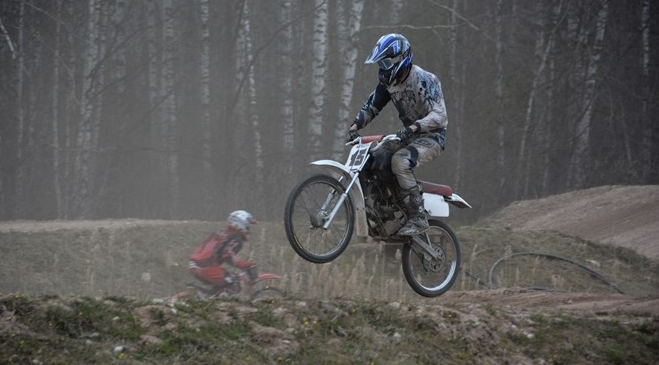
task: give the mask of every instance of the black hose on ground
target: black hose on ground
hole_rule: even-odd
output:
[[[554,255],[550,254],[529,252],[520,252],[505,256],[496,261],[490,268],[488,278],[488,289],[496,289],[496,286],[493,280],[493,273],[496,267],[502,262],[516,256],[533,256],[549,258],[549,259],[563,261],[576,266],[580,268],[588,273],[593,277],[603,282],[611,287],[621,294],[625,293],[615,285],[601,275],[597,272],[583,265],[568,259]]]

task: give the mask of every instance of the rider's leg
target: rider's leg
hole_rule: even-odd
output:
[[[206,267],[202,267],[190,265],[189,271],[194,277],[202,282],[219,288],[225,286],[227,283],[225,279],[226,275],[226,271],[222,267],[215,265],[211,265]]]
[[[400,189],[401,194],[404,198],[405,207],[408,215],[408,222],[396,234],[406,236],[414,236],[424,232],[429,228],[429,225],[425,213],[421,192],[414,175],[412,169],[430,161],[439,156],[441,152],[441,148],[439,144],[435,139],[427,137],[419,137],[413,141],[407,146],[397,151],[392,157],[392,170],[396,176]]]

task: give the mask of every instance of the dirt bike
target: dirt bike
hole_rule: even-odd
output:
[[[345,165],[329,159],[316,161],[311,165],[327,168],[335,174],[317,174],[309,177],[297,184],[290,193],[286,203],[284,220],[287,237],[294,251],[303,258],[313,263],[326,263],[332,261],[344,252],[355,230],[359,237],[369,236],[374,239],[390,243],[402,244],[402,265],[405,278],[414,291],[425,297],[435,297],[444,293],[453,285],[459,271],[461,260],[459,243],[451,227],[438,219],[449,216],[449,204],[462,208],[472,208],[468,203],[452,191],[449,186],[420,181],[423,194],[425,210],[430,226],[426,232],[414,237],[397,236],[396,232],[406,223],[407,218],[395,176],[391,170],[391,155],[404,145],[396,135],[360,137],[349,143],[352,147]]]
[[[220,297],[228,297],[247,298],[252,301],[265,300],[272,298],[282,298],[286,296],[284,292],[276,287],[264,284],[264,280],[281,279],[281,276],[270,273],[266,273],[258,274],[255,265],[237,274],[231,276],[231,282],[221,287],[215,287],[193,283],[187,283],[188,290],[175,295],[176,299],[183,299],[193,297],[200,299],[210,299]]]

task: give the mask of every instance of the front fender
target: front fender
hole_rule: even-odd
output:
[[[265,280],[274,279],[279,279],[282,277],[278,275],[270,273],[262,273],[264,274],[260,274],[255,281],[258,282]]]
[[[363,190],[358,179],[349,193],[352,201],[355,212],[355,221],[356,235],[364,237],[368,235],[368,226],[366,218]],[[311,163],[313,166],[325,167],[344,177],[344,181],[348,181],[352,179],[352,176],[348,168],[344,165],[332,160],[319,160]]]

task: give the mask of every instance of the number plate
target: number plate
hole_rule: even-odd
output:
[[[351,171],[355,171],[360,170],[363,166],[366,160],[367,155],[371,145],[371,142],[366,144],[359,144],[354,146],[351,150],[350,154],[346,163],[346,165]]]

